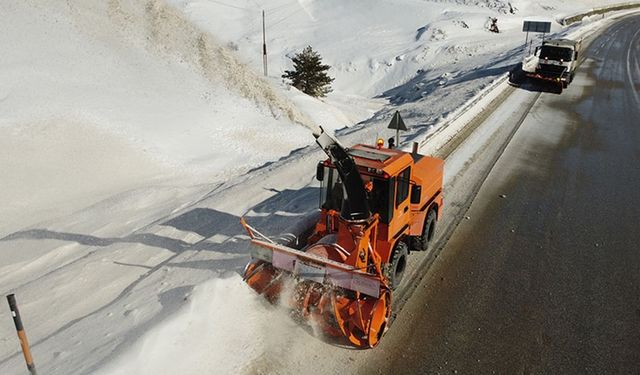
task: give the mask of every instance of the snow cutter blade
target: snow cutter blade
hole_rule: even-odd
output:
[[[279,301],[288,305],[303,319],[318,325],[324,333],[333,336],[345,336],[352,345],[360,347],[373,347],[377,345],[386,328],[391,311],[391,297],[389,291],[376,275],[370,274],[314,253],[315,248],[319,254],[331,249],[331,245],[321,244],[312,246],[306,252],[290,248],[273,242],[250,226],[242,218],[241,222],[251,237],[251,250],[252,260],[245,269],[244,279],[247,284],[272,303],[278,302],[284,287],[283,283],[288,277],[295,280],[294,292],[290,301]]]

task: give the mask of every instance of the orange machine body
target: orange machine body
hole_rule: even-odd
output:
[[[330,136],[317,141],[330,157],[318,165],[317,176],[321,182],[320,215],[309,236],[302,239],[300,248],[293,248],[275,242],[261,234],[241,219],[252,240],[252,260],[245,269],[244,279],[254,289],[273,303],[281,298],[285,287],[284,277],[293,277],[297,282],[287,302],[302,318],[315,322],[326,333],[333,336],[344,336],[353,345],[359,347],[372,347],[378,344],[387,327],[388,320],[391,314],[392,294],[400,257],[406,257],[412,243],[424,244],[432,238],[435,221],[440,217],[443,204],[442,190],[444,162],[439,159],[399,150],[360,144],[348,149],[344,148]],[[361,199],[351,206],[351,211],[345,209],[354,199]],[[354,212],[355,208],[368,209],[368,213]]]
[[[397,242],[407,237],[420,235],[423,231],[427,213],[433,209],[439,219],[443,202],[442,190],[444,166],[444,161],[440,159],[406,152],[394,149],[379,148],[367,145],[357,144],[348,151],[353,158],[365,183],[370,181],[374,182],[374,191],[376,186],[375,181],[387,181],[389,193],[381,199],[388,199],[387,205],[377,205],[389,211],[382,213],[373,211],[383,218],[378,225],[378,233],[374,248],[385,264],[389,261],[392,250]],[[324,235],[333,231],[328,226],[336,220],[336,215],[330,215],[328,209],[321,207],[321,218],[316,225],[316,235],[310,239],[320,238]],[[328,158],[323,164],[327,168],[331,169],[336,168]],[[421,194],[414,193],[412,198],[412,186],[420,186]]]

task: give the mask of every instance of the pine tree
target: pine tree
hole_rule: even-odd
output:
[[[294,66],[294,71],[285,70],[285,74],[282,75],[282,78],[291,80],[291,84],[298,89],[307,94],[316,97],[324,97],[327,93],[331,92],[330,84],[335,79],[328,76],[327,71],[331,66],[322,64],[320,55],[308,45],[302,52],[297,54],[292,59]]]

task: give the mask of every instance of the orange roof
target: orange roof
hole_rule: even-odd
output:
[[[373,146],[358,144],[348,149],[348,153],[353,157],[357,165],[362,167],[371,168],[383,171],[390,175],[395,175],[402,169],[413,162],[409,153],[400,150],[384,148],[379,149]]]

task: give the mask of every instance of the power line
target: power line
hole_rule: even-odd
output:
[[[231,5],[220,1],[214,0],[209,0],[209,2],[215,3],[220,5],[232,8],[249,11],[250,11],[254,9],[245,8],[234,5]]]
[[[272,27],[283,22],[289,18],[295,15],[305,8],[298,8],[292,12],[278,19],[278,21],[269,24],[270,27]],[[252,20],[250,27],[247,28],[245,35],[253,34],[260,29],[262,25],[258,22]],[[284,10],[289,6],[287,5],[282,5],[269,9],[265,9],[265,12],[267,15]]]
[[[301,7],[301,8],[298,9],[290,14],[271,24],[272,27],[275,26],[296,14],[305,9]]]

